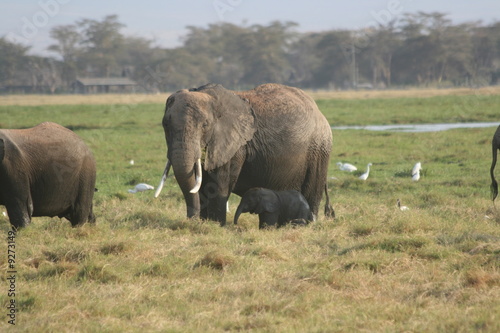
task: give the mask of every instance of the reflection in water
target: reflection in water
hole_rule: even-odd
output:
[[[430,124],[407,124],[379,125],[355,126],[332,126],[332,130],[346,130],[351,129],[358,130],[381,131],[409,132],[434,132],[447,130],[451,129],[466,128],[478,128],[495,127],[500,124],[497,122],[483,122],[481,123],[452,123]]]

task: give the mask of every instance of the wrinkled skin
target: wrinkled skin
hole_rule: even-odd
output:
[[[497,160],[497,155],[498,151],[500,148],[500,126],[499,126],[496,131],[493,137],[492,142],[492,162],[490,170],[491,182],[492,180],[491,184],[490,189],[491,187],[492,201],[494,202],[498,194],[498,184],[495,178],[494,173],[495,168]]]
[[[262,187],[274,190],[297,190],[304,195],[314,215],[317,216],[322,194],[326,187],[327,170],[332,143],[332,134],[330,126],[312,99],[299,89],[276,84],[265,84],[248,91],[238,92],[228,90],[219,85],[209,84],[198,88],[177,91],[167,99],[163,123],[167,146],[167,165],[156,196],[161,192],[161,187],[171,165],[186,202],[188,217],[198,217],[219,221],[223,227],[226,222],[226,203],[231,192],[241,196],[252,187]],[[326,211],[333,213],[333,208],[327,207]]]
[[[0,130],[0,205],[5,205],[12,227],[16,229],[27,226],[31,221],[31,217],[42,216],[57,216],[67,218],[73,226],[81,224],[87,221],[95,222],[92,206],[92,202],[95,189],[96,170],[95,161],[89,149],[81,139],[73,132],[57,124],[47,122],[28,129],[6,129]]]
[[[306,224],[313,220],[313,215],[307,202],[300,192],[295,190],[281,191],[274,191],[262,188],[252,188],[244,194],[236,211],[234,218],[234,224],[236,224],[241,213],[259,214],[259,230],[268,226],[274,226],[281,227],[290,222],[297,224]]]

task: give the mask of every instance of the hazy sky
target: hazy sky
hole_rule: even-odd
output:
[[[0,35],[23,44],[32,46],[32,53],[48,55],[47,46],[54,42],[49,37],[49,30],[54,26],[73,23],[79,19],[86,18],[100,20],[107,15],[118,14],[120,22],[127,26],[122,32],[126,35],[145,37],[154,40],[156,45],[164,47],[174,47],[182,44],[181,37],[186,33],[185,26],[205,27],[209,24],[225,21],[240,25],[265,24],[275,20],[298,22],[298,31],[322,31],[340,28],[353,29],[367,27],[378,23],[384,23],[405,13],[422,11],[447,13],[449,18],[455,23],[480,20],[487,24],[500,20],[500,0],[319,0],[290,0],[286,1],[256,0],[196,0],[186,1],[150,0],[133,1],[119,0],[0,0]]]

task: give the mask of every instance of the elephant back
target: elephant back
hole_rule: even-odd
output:
[[[290,138],[295,143],[301,142],[308,147],[302,147],[307,150],[312,149],[317,149],[320,145],[322,150],[328,150],[328,155],[331,148],[332,134],[330,125],[315,103],[313,99],[300,89],[284,85],[271,83],[261,85],[251,90],[237,93],[241,98],[248,100],[255,114],[257,126],[256,141],[261,135],[268,140],[270,131],[273,137]]]

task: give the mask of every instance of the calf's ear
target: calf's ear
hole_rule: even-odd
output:
[[[269,213],[273,213],[276,212],[279,207],[278,206],[276,203],[265,199],[266,198],[262,198],[257,205],[255,209],[255,213],[258,214],[260,214],[265,212]]]

